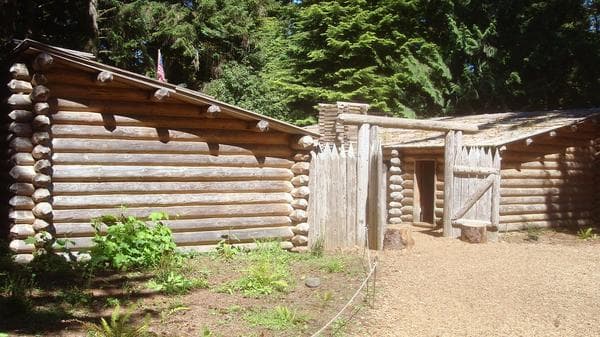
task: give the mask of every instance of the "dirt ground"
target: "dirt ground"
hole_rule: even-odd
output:
[[[498,243],[470,244],[454,239],[441,238],[438,233],[415,230],[416,245],[411,251],[387,251],[380,254],[380,265],[376,290],[378,294],[375,309],[361,311],[346,330],[350,336],[577,336],[600,336],[600,239],[585,242],[573,234],[548,231],[537,234],[538,240],[528,240],[528,233],[511,234]]]

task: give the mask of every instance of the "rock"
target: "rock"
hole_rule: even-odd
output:
[[[295,235],[291,240],[294,245],[297,246],[307,246],[308,242],[308,238],[306,236],[300,235]]]
[[[320,278],[316,277],[307,277],[305,280],[305,285],[310,288],[316,288],[320,286],[321,284]]]
[[[480,226],[471,226],[463,225],[461,229],[461,240],[471,243],[483,243],[487,242],[486,225]]]

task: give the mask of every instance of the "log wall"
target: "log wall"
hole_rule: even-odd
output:
[[[500,231],[522,229],[530,227],[583,226],[592,226],[597,193],[596,184],[593,183],[598,174],[593,165],[593,150],[588,139],[582,138],[577,147],[564,147],[573,144],[574,135],[585,135],[586,124],[582,124],[578,133],[570,128],[562,128],[553,133],[551,138],[548,134],[535,137],[527,142],[517,142],[507,146],[502,155],[501,186]]]
[[[15,116],[31,116],[22,119],[30,128],[15,125],[10,144],[15,165],[10,172],[13,178],[10,216],[14,225],[11,233],[14,239],[11,248],[19,254],[31,254],[35,247],[24,243],[26,238],[42,230],[50,234],[45,240],[68,238],[75,242],[74,250],[87,250],[92,244],[93,229],[89,219],[102,215],[123,213],[144,218],[154,211],[165,211],[170,217],[166,224],[173,230],[176,243],[184,249],[205,250],[223,240],[244,244],[267,239],[282,239],[286,248],[306,249],[308,227],[305,220],[308,195],[308,168],[313,141],[310,137],[297,138],[281,132],[268,130],[268,124],[257,127],[257,122],[218,115],[212,110],[175,101],[168,94],[134,89],[111,76],[71,69],[58,61],[50,67],[36,70],[28,90],[33,94],[15,91],[9,100]]]

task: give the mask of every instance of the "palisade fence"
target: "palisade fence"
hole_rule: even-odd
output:
[[[361,136],[360,132],[356,151],[353,145],[320,144],[312,154],[310,173],[310,188],[312,192],[308,212],[308,216],[311,227],[309,234],[309,245],[321,240],[326,249],[347,248],[358,246],[364,246],[367,239],[369,249],[379,249],[383,240],[383,233],[385,224],[386,200],[386,170],[383,164],[383,158],[380,141],[377,136],[377,126],[371,127],[367,126]]]

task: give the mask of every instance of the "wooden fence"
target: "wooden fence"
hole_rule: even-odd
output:
[[[312,153],[312,158],[310,170],[310,190],[315,192],[311,195],[308,211],[308,216],[311,227],[309,234],[309,245],[313,244],[318,240],[322,240],[325,248],[330,249],[363,246],[368,242],[370,248],[379,249],[383,240],[383,234],[386,217],[386,170],[384,166],[380,142],[377,136],[377,126],[361,126],[359,131],[357,149],[355,150],[352,144],[347,147],[343,145],[339,147],[333,144],[321,144],[316,151]]]

